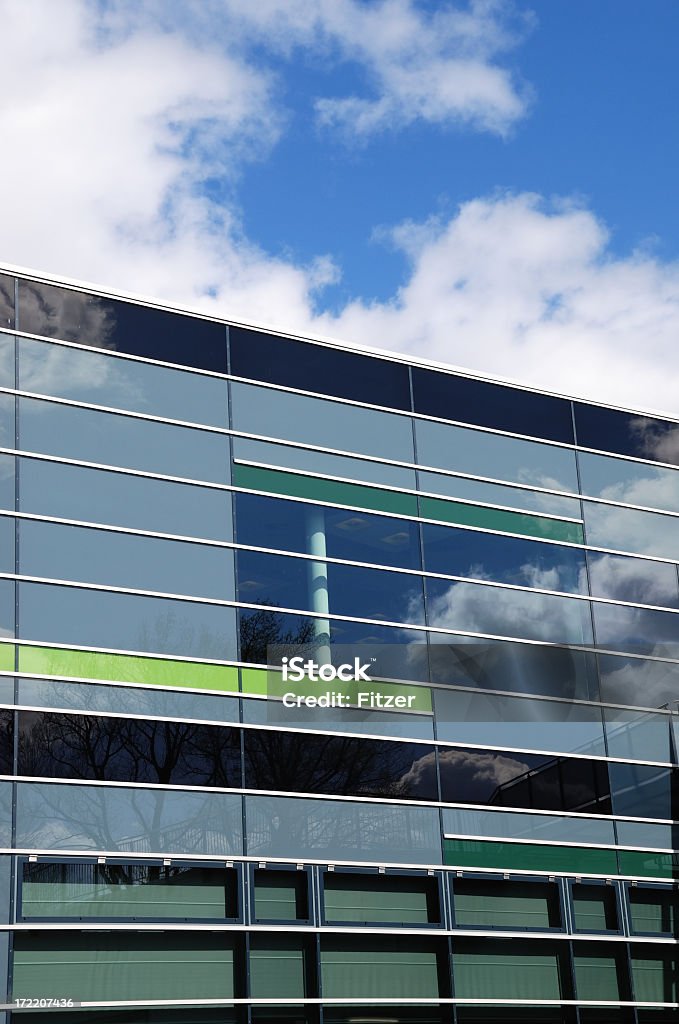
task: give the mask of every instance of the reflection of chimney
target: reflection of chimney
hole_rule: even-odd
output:
[[[327,664],[331,663],[330,648],[330,635],[327,554],[325,523],[325,514],[323,509],[310,506],[305,511],[306,540],[307,552],[313,557],[307,563],[310,608],[318,617],[313,618],[314,639],[318,645],[315,654],[318,664]]]

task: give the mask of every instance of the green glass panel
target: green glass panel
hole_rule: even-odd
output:
[[[59,676],[176,687],[211,690],[238,693],[238,671],[236,667],[126,655],[111,654],[92,651],[25,646],[19,646],[19,672],[42,676]]]
[[[573,909],[576,930],[597,931],[617,930],[618,926],[614,891],[610,888],[579,885],[573,887]]]
[[[93,933],[85,934],[55,931],[48,933],[35,932],[17,935],[14,956],[13,997],[47,997],[72,998],[77,1001],[115,1001],[139,999],[181,999],[232,998],[234,993],[233,940],[227,936],[199,933],[164,934],[124,933]]]
[[[306,896],[307,876],[302,872],[293,874],[278,871],[264,872],[255,872],[254,896],[256,920],[273,921],[294,921],[301,918],[306,918]]]
[[[434,498],[420,497],[420,511],[422,518],[453,523],[457,525],[474,527],[550,540],[580,544],[584,543],[583,527],[577,523],[514,512]]]
[[[501,951],[493,941],[485,941],[483,949],[477,947],[472,953],[457,949],[453,953],[453,969],[455,985],[455,993],[458,998],[533,999],[557,999],[561,998],[559,963],[556,952],[547,952],[540,954],[516,951],[516,944],[507,943]]]
[[[444,844],[445,864],[461,867],[493,867],[505,870],[523,870],[552,871],[589,874],[617,874],[617,865],[615,851],[606,849],[494,842],[471,840],[445,839]]]
[[[382,876],[328,875],[324,881],[326,921],[408,924],[430,924],[430,899],[423,879],[387,879]]]
[[[275,494],[338,505],[345,505],[417,518],[417,499],[414,495],[367,486],[313,477],[277,470],[264,469],[240,464],[233,464],[233,484],[238,487]]]
[[[661,934],[675,934],[677,927],[677,895],[675,891],[638,888],[630,888],[629,897],[631,932],[636,933]]]
[[[439,996],[437,954],[431,949],[402,948],[405,943],[400,943],[400,948],[395,948],[393,943],[377,940],[373,943],[357,943],[355,947],[326,944],[321,952],[322,991],[325,998],[435,998]]]
[[[585,956],[575,954],[574,959],[577,998],[583,1000],[619,1000],[621,996],[619,988],[619,979],[617,963],[615,958],[610,956]]]
[[[634,996],[637,1001],[664,1002],[676,1002],[679,995],[677,968],[677,959],[674,953],[657,951],[649,952],[636,951],[633,946],[631,959]]]
[[[251,994],[253,998],[305,998],[305,954],[301,943],[297,940],[272,936],[261,937],[253,936],[251,940],[250,955],[250,976]]]
[[[0,643],[0,671],[14,672],[15,668],[15,644]]]
[[[618,855],[619,873],[624,875],[637,876],[645,876],[669,879],[675,878],[675,855],[668,853],[658,853],[639,851],[619,850]]]
[[[230,908],[235,905],[234,894],[227,891],[227,880],[223,871],[198,868],[168,869],[130,865],[108,867],[96,865],[40,864],[24,866],[35,870],[36,880],[24,880],[21,892],[21,908],[23,918],[129,918],[152,919],[156,918],[223,919],[227,916],[227,902]]]
[[[454,904],[456,925],[461,926],[544,929],[559,926],[557,891],[542,884],[514,882],[501,883],[465,880],[455,881]]]
[[[292,692],[296,695],[317,695],[319,691],[319,683],[305,679],[298,682],[284,682],[281,673],[275,669],[265,669],[243,668],[241,672],[241,692],[249,694],[280,698],[285,694]],[[431,691],[429,687],[414,684],[410,685],[375,680],[371,680],[371,689],[378,694],[397,697],[414,698],[406,703],[406,708],[391,707],[390,711],[404,713],[408,710],[431,714],[433,710]],[[362,683],[350,681],[342,684],[342,692],[350,697],[365,688]],[[365,712],[369,709],[360,709]]]

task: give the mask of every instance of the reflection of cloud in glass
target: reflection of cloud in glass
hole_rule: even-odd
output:
[[[28,332],[108,349],[111,335],[115,326],[115,315],[111,304],[100,298],[72,290],[22,280],[20,292],[20,328]]]
[[[645,417],[638,417],[630,421],[631,432],[639,447],[639,454],[646,457],[669,463],[679,463],[679,424],[674,424]]]
[[[676,569],[673,565],[651,562],[612,555],[590,555],[589,560],[589,571],[593,594],[618,600],[646,604],[655,604],[673,607],[677,605],[678,597],[678,585]]]
[[[617,702],[634,706],[655,708],[676,702],[679,698],[679,665],[670,663],[602,656],[599,660],[601,677],[602,699],[606,701]]]
[[[587,534],[588,542],[595,546],[636,553],[679,559],[679,519],[652,512],[644,512],[588,502],[584,502]]]
[[[512,782],[526,773],[530,769],[528,764],[508,754],[491,752],[450,749],[440,749],[439,754],[439,765],[443,784],[446,775],[450,775],[448,799],[453,802],[457,799],[482,803],[487,799],[489,791],[493,792],[498,786]],[[418,790],[421,786],[426,786],[436,772],[435,754],[431,753],[417,760],[401,780],[405,788]],[[459,787],[459,796],[453,791]]]
[[[79,350],[22,339],[20,343],[20,386],[22,390],[58,397],[62,396],[77,400],[126,407],[132,398],[139,402],[143,400],[143,390],[134,375],[135,365],[120,359],[114,359],[84,350]]]

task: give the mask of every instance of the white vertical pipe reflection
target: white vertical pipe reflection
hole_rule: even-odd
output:
[[[327,550],[325,523],[325,513],[323,508],[309,507],[305,512],[306,541],[307,553],[313,557],[308,562],[308,582],[310,601],[310,609],[318,616],[313,619],[314,637],[317,644],[316,659],[319,664],[329,664],[331,660],[329,643],[330,637]]]

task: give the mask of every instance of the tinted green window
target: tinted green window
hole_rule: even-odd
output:
[[[324,879],[325,917],[328,922],[347,922],[393,924],[428,924],[440,920],[437,886],[434,879],[415,877],[402,877],[376,874],[362,875],[354,873],[326,872]]]
[[[635,999],[639,1001],[660,1002],[676,1002],[679,996],[677,964],[676,954],[671,950],[666,951],[655,947],[633,946],[631,952],[632,977]]]
[[[253,998],[281,999],[302,998],[306,997],[306,954],[302,939],[271,935],[252,935],[250,942],[250,993]]]
[[[621,951],[607,946],[603,947],[577,943],[574,948],[574,961],[576,992],[578,1000],[615,1000],[628,998],[626,971],[621,955]]]
[[[429,943],[419,943],[412,939],[400,941],[384,938],[372,941],[356,939],[343,942],[323,937],[321,945],[322,994],[328,998],[435,998],[439,996],[437,947]]]
[[[114,1001],[144,999],[230,998],[234,995],[233,938],[224,934],[196,933],[145,934],[141,933],[80,933],[52,931],[48,933],[32,932],[19,934],[15,943],[13,997],[45,997],[72,998],[79,1001]]]
[[[472,505],[436,498],[420,497],[421,516],[426,519],[441,520],[452,523],[508,533],[514,533],[547,540],[564,541],[576,544],[583,544],[583,532],[580,524],[476,505]]]
[[[445,864],[463,867],[493,867],[504,870],[524,870],[574,872],[598,874],[617,874],[617,862],[614,850],[559,846],[493,842],[458,839],[445,839]]]
[[[291,872],[272,869],[273,870],[254,870],[254,915],[256,920],[269,921],[286,921],[305,920],[309,917],[308,904],[308,877],[305,871]]]
[[[559,949],[544,941],[539,946],[516,939],[500,941],[485,939],[481,942],[456,941],[453,950],[453,969],[456,997],[461,998],[492,999],[543,999],[558,1000],[564,996],[561,983],[562,967]]]
[[[582,884],[575,883],[572,890],[573,909],[576,931],[591,931],[596,932],[618,930],[618,918],[615,892],[611,887]]]
[[[464,927],[505,928],[509,930],[517,928],[545,929],[561,927],[558,890],[554,884],[537,882],[507,881],[490,881],[471,879],[454,879],[454,909],[456,926]]]
[[[632,932],[639,934],[676,934],[678,921],[677,914],[677,891],[668,889],[644,887],[640,886],[634,887],[630,886],[628,890],[630,919]]]

